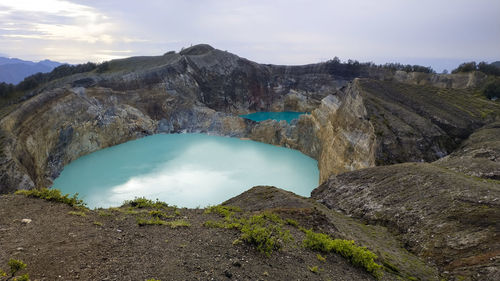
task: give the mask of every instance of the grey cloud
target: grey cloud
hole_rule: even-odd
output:
[[[497,14],[500,9],[500,0],[443,0],[439,1],[421,0],[398,1],[394,0],[331,1],[279,0],[272,1],[260,0],[246,1],[242,0],[142,1],[129,0],[115,1],[111,0],[91,1],[78,0],[72,2],[84,5],[90,5],[108,18],[99,20],[112,22],[118,28],[109,33],[114,41],[87,43],[61,40],[61,45],[70,45],[73,50],[78,50],[82,57],[73,56],[69,58],[75,62],[96,59],[91,55],[100,50],[133,51],[130,55],[156,55],[172,49],[176,50],[191,44],[208,43],[219,49],[223,49],[262,63],[289,64],[311,63],[338,56],[345,60],[349,58],[374,62],[397,61],[431,65],[439,71],[444,68],[450,68],[450,62],[465,60],[491,60],[500,58],[500,18]],[[35,15],[19,14],[15,21],[21,23],[29,23],[29,17],[45,22],[71,24],[73,19],[60,15]],[[37,54],[43,59],[59,51],[51,46],[48,51]],[[31,47],[40,46],[42,50],[49,44],[43,39],[32,43]],[[17,50],[19,56],[35,51],[28,49]],[[0,47],[0,51],[9,52],[4,42]]]

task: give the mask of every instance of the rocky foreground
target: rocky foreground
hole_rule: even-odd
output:
[[[150,211],[159,209],[153,207],[137,208],[126,205],[120,208],[93,210],[82,210],[58,203],[16,195],[5,195],[0,197],[0,240],[3,250],[0,254],[1,268],[6,268],[6,261],[10,258],[20,259],[28,265],[26,271],[32,280],[145,280],[151,278],[164,280],[374,280],[374,275],[359,266],[355,266],[339,254],[312,250],[302,246],[306,235],[298,229],[302,227],[329,234],[333,237],[357,241],[357,245],[366,246],[381,258],[376,261],[383,266],[381,280],[415,279],[426,280],[439,280],[437,269],[421,260],[404,249],[402,244],[384,227],[364,224],[331,210],[313,201],[273,187],[256,187],[226,202],[226,206],[241,206],[236,215],[253,215],[270,212],[287,221],[282,227],[284,231],[289,231],[294,240],[283,242],[280,250],[275,249],[269,256],[258,250],[254,244],[246,242],[235,242],[242,237],[239,230],[205,226],[207,221],[222,221],[221,215],[198,209],[169,209],[165,211],[171,218],[161,218],[167,222],[184,222],[177,225],[139,225],[140,218],[150,218]],[[30,219],[29,224],[22,219]]]
[[[346,65],[333,62],[291,67],[258,64],[206,45],[197,45],[178,53],[170,52],[158,57],[139,57],[110,61],[107,69],[76,74],[52,81],[0,105],[0,189],[0,205],[0,270],[12,258],[23,259],[33,280],[141,280],[151,278],[166,280],[217,280],[231,278],[237,280],[365,280],[380,276],[355,265],[337,252],[320,253],[304,247],[305,228],[334,238],[352,240],[376,254],[384,280],[499,280],[500,232],[500,103],[486,98],[480,93],[487,83],[499,79],[478,72],[444,75],[396,71],[365,65]],[[297,149],[319,161],[320,185],[305,199],[272,187],[256,187],[224,203],[242,209],[238,216],[260,215],[264,210],[297,221],[297,225],[283,224],[295,239],[268,257],[247,241],[242,241],[237,227],[207,227],[202,224],[221,217],[201,210],[181,210],[171,220],[186,220],[190,225],[170,229],[169,224],[138,226],[138,217],[155,210],[134,210],[127,206],[116,209],[79,211],[63,204],[9,194],[16,190],[48,187],[67,163],[93,151],[151,134],[197,132],[244,138]],[[284,110],[312,112],[291,123],[268,121],[257,123],[237,116],[249,112]],[[33,220],[27,224],[21,222],[25,217]],[[326,262],[318,257],[318,253],[326,256]]]

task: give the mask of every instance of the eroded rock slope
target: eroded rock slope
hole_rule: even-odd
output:
[[[65,165],[83,155],[103,148],[147,135],[161,133],[199,132],[251,139],[297,149],[319,161],[320,183],[325,181],[330,175],[376,165],[414,161],[432,161],[450,153],[473,131],[491,120],[499,110],[498,104],[475,95],[474,90],[485,78],[479,75],[464,75],[404,74],[367,66],[350,66],[332,62],[293,67],[258,64],[206,45],[197,45],[178,53],[170,52],[158,57],[136,57],[109,62],[109,68],[103,72],[92,71],[61,78],[33,90],[22,99],[1,110],[0,131],[2,146],[0,157],[0,193],[18,189],[49,186]],[[238,114],[264,110],[273,111],[287,110],[313,112],[291,124],[269,121],[257,123],[239,118]]]
[[[408,163],[363,169],[330,177],[326,182],[313,191],[312,197],[329,207],[374,224],[386,225],[401,237],[411,251],[436,263],[443,271],[450,272],[457,278],[461,276],[476,280],[497,280],[500,275],[498,259],[500,252],[499,234],[500,230],[500,181],[494,179],[499,171],[498,144],[500,143],[498,122],[486,126],[472,135],[459,149],[448,156],[433,163]]]

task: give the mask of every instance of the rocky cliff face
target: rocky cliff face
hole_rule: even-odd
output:
[[[485,82],[487,77],[484,73],[478,72],[461,73],[453,74],[433,74],[421,73],[415,72],[409,73],[402,71],[396,71],[393,77],[393,80],[409,84],[415,85],[432,86],[440,88],[453,88],[458,89],[475,88],[481,85]]]
[[[472,89],[444,89],[432,86],[419,86],[392,81],[383,81],[371,79],[356,79],[340,91],[323,99],[321,105],[308,116],[304,116],[312,125],[313,130],[318,139],[319,146],[318,163],[320,171],[320,182],[324,182],[330,175],[363,168],[396,163],[434,161],[454,151],[467,136],[486,123],[491,122],[500,114],[499,104],[477,96]]]
[[[286,110],[303,111],[315,108],[323,97],[346,83],[347,79],[337,79],[325,69],[312,66],[296,67],[284,67],[260,65],[208,46],[196,46],[179,53],[169,53],[161,57],[143,57],[112,61],[108,72],[79,74],[54,81],[28,94],[31,98],[5,109],[7,113],[0,120],[2,151],[0,158],[0,193],[18,189],[48,186],[66,164],[85,154],[143,136],[158,133],[198,132],[237,137],[243,137],[278,145],[287,146],[302,150],[313,157],[316,153],[315,137],[303,122],[290,125],[273,121],[258,123],[241,118],[236,115],[257,110]]]
[[[0,192],[50,185],[64,165],[87,153],[147,135],[159,133],[200,132],[236,137],[242,137],[297,149],[318,160],[322,183],[332,174],[383,164],[411,161],[431,161],[450,153],[464,138],[498,112],[498,106],[471,94],[470,90],[444,89],[432,86],[412,86],[416,80],[437,84],[444,78],[421,79],[416,75],[394,74],[382,69],[359,68],[353,69],[332,62],[294,67],[258,64],[206,45],[198,45],[178,53],[170,52],[160,57],[137,57],[109,62],[109,70],[103,73],[89,72],[66,77],[49,83],[28,94],[26,100],[4,109],[0,125],[4,151],[0,159]],[[292,124],[269,121],[258,123],[240,118],[236,115],[261,110],[270,111],[290,110],[312,112]],[[462,81],[471,77],[453,77],[454,81]],[[463,83],[454,82],[451,86],[461,87]],[[350,81],[358,76],[371,77]],[[394,80],[404,80],[406,84]]]

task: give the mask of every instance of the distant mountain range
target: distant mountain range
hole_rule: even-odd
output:
[[[0,57],[0,82],[16,84],[22,81],[26,77],[39,72],[48,72],[52,71],[56,67],[62,65],[62,63],[57,62],[49,60],[43,60],[36,63],[31,61],[27,61],[15,58],[10,58]]]

